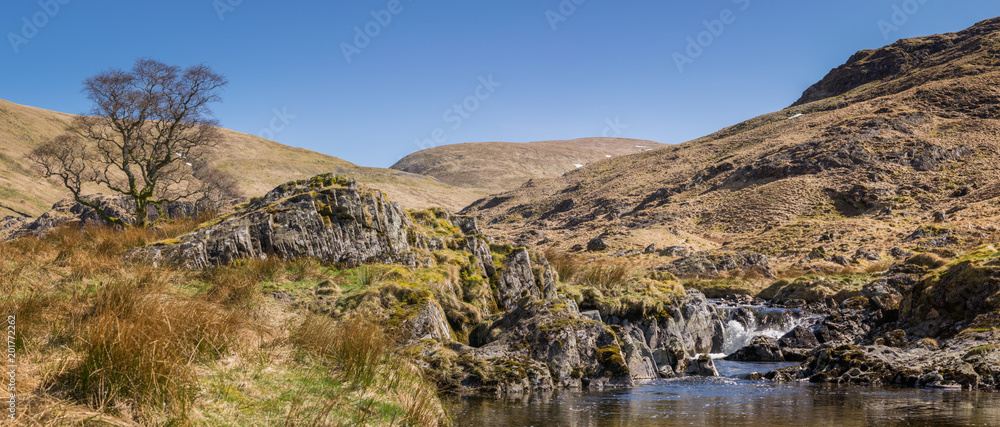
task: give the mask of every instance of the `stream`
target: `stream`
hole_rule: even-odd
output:
[[[1000,394],[994,393],[817,384],[805,382],[783,383],[743,380],[744,375],[798,365],[795,363],[756,363],[725,361],[720,358],[735,351],[760,334],[778,338],[794,328],[815,326],[823,317],[798,310],[745,305],[729,306],[712,301],[724,323],[721,354],[713,354],[720,377],[686,377],[652,380],[629,389],[583,390],[561,390],[516,398],[452,397],[444,400],[457,426],[682,426],[935,426],[1000,425]]]

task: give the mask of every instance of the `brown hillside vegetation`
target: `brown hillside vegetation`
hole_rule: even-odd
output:
[[[574,140],[521,143],[495,142],[458,144],[435,147],[412,154],[404,158],[390,168],[433,177],[451,185],[497,193],[512,190],[532,179],[558,177],[567,172],[577,169],[577,165],[586,165],[613,157],[637,153],[665,146],[657,142],[620,138],[586,138]]]
[[[584,246],[594,237],[602,234],[613,249],[640,250],[653,243],[660,247],[678,245],[691,250],[727,249],[757,251],[786,260],[798,260],[818,246],[825,246],[824,253],[851,257],[860,249],[885,254],[890,247],[928,250],[941,247],[973,245],[995,233],[1000,191],[997,157],[1000,145],[1000,19],[991,19],[962,32],[900,41],[880,50],[860,52],[812,88],[792,107],[743,122],[708,136],[673,147],[609,159],[553,179],[534,180],[532,185],[477,201],[464,211],[479,216],[488,233],[504,235],[518,242],[556,246],[563,249]]]
[[[386,192],[407,209],[434,206],[459,209],[484,194],[450,186],[426,177],[393,170],[362,167],[340,159],[300,148],[290,147],[254,136],[223,129],[223,141],[215,150],[211,163],[237,180],[244,195],[262,194],[280,183],[330,172],[353,177],[360,181]],[[25,156],[41,142],[61,134],[74,116],[20,105],[0,100],[0,217],[15,214],[38,215],[48,210],[55,202],[70,196],[69,192],[52,182],[37,178],[38,172]]]

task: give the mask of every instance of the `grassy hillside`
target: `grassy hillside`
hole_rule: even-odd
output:
[[[450,185],[496,193],[515,189],[531,179],[558,177],[583,165],[594,163],[613,157],[642,152],[664,146],[662,144],[650,141],[621,138],[587,138],[574,140],[521,143],[495,142],[458,144],[435,147],[412,154],[404,158],[390,168],[434,177]]]
[[[900,41],[883,49],[860,52],[808,91],[797,104],[782,111],[767,114],[680,145],[603,161],[552,179],[534,181],[533,185],[478,201],[465,211],[483,218],[489,232],[522,242],[567,248],[585,244],[596,235],[604,235],[614,249],[643,249],[647,244],[678,245],[697,250],[723,248],[756,250],[793,263],[821,244],[832,254],[851,257],[857,249],[884,251],[895,245],[904,248],[972,245],[995,233],[1000,198],[1000,138],[1000,19],[992,19],[963,32]]]
[[[481,197],[483,193],[450,186],[428,177],[392,170],[362,167],[334,157],[303,149],[291,147],[250,135],[224,130],[224,139],[216,149],[211,163],[235,178],[246,196],[261,194],[282,183],[330,172],[349,176],[385,192],[406,208],[420,208],[438,206],[456,210]],[[69,193],[54,183],[37,178],[38,174],[25,156],[38,144],[63,132],[72,115],[19,105],[0,100],[0,197],[0,217],[17,213],[36,216],[48,210],[56,201],[69,197]]]

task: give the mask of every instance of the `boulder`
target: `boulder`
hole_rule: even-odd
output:
[[[653,355],[643,338],[638,330],[633,330],[633,334],[623,333],[619,330],[619,340],[621,343],[621,351],[633,380],[648,380],[655,379],[659,377],[658,369],[653,362]]]
[[[715,377],[720,376],[719,372],[717,370],[713,359],[705,354],[703,354],[692,360],[686,372],[690,375]]]
[[[751,362],[780,362],[785,360],[777,340],[773,338],[765,336],[757,336],[751,340],[750,344],[744,347],[732,354],[727,356],[725,360]]]
[[[598,236],[590,240],[587,245],[587,251],[594,252],[599,252],[607,250],[609,246],[607,242],[603,236]]]
[[[402,330],[406,331],[407,335],[407,342],[425,339],[433,339],[443,343],[452,341],[452,332],[442,308],[437,302],[432,299],[421,303],[415,314],[410,318],[406,320]]]
[[[781,349],[806,349],[811,350],[819,346],[820,344],[818,340],[811,330],[803,327],[796,327],[777,340],[777,343]]]

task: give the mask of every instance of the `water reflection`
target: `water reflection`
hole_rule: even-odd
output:
[[[778,384],[740,380],[733,377],[752,371],[766,371],[782,365],[741,363],[718,361],[719,372],[730,377],[710,378],[691,377],[669,380],[658,380],[627,390],[609,390],[601,392],[562,392],[519,399],[498,400],[475,398],[454,398],[448,401],[453,418],[462,426],[555,426],[612,427],[693,425],[698,426],[879,426],[913,425],[922,426],[979,425],[1000,425],[1000,396],[996,393],[980,393],[822,385],[804,383]]]

